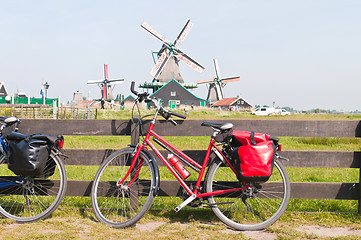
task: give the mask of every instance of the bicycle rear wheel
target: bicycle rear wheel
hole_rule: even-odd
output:
[[[290,183],[287,172],[282,164],[279,160],[275,160],[273,172],[271,178],[265,183],[249,183],[249,187],[240,191],[214,196],[210,196],[208,200],[215,215],[224,223],[230,227],[239,230],[258,230],[266,228],[278,220],[284,212],[286,210],[290,196]],[[219,159],[214,160],[208,171],[206,177],[206,191],[210,192],[218,190],[235,188],[245,186],[245,184],[239,182],[235,175],[229,167],[225,167]]]
[[[52,152],[45,168],[43,176],[39,177],[23,177],[16,175],[10,170],[8,169],[6,164],[0,164],[0,214],[5,217],[24,223],[36,221],[47,217],[56,210],[65,194],[67,185],[67,180],[66,173],[63,161],[57,156],[55,152]]]
[[[101,165],[94,179],[91,195],[92,205],[95,214],[98,220],[114,228],[123,228],[131,226],[140,220],[149,209],[154,199],[155,183],[155,177],[154,170],[149,158],[142,151],[138,160],[131,173],[121,184],[119,182],[123,180],[127,173],[134,157],[134,148],[126,148],[118,151],[109,156]],[[135,179],[135,181],[129,186],[130,182]]]

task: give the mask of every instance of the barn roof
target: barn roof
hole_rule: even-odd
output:
[[[214,104],[212,105],[215,106],[228,106],[235,102],[236,100],[237,102],[237,98],[224,98],[218,101]]]
[[[135,99],[132,95],[128,95],[123,101],[123,102],[128,101],[134,102],[135,100]]]
[[[79,108],[84,108],[88,106],[88,102],[91,107],[95,102],[96,101],[90,100],[84,100],[80,102],[75,106]]]
[[[177,84],[186,91],[190,93],[191,95],[197,99],[205,102],[209,102],[209,101],[196,96],[191,92],[183,86],[177,81],[173,79],[171,80],[155,92],[149,96],[152,97],[156,94],[164,89],[165,87],[166,86],[171,83],[173,83],[173,82]]]

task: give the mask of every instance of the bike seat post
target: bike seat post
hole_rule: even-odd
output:
[[[220,130],[212,127],[212,128],[214,131],[211,137],[213,138],[211,139],[215,139],[216,136],[218,136],[216,135],[220,133]]]

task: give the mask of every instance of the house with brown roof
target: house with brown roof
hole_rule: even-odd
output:
[[[238,97],[239,98],[224,98],[214,103],[212,107],[216,108],[220,108],[225,110],[242,111],[251,111],[252,109],[252,105],[242,98]]]

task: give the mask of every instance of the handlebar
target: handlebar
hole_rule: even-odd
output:
[[[188,118],[187,117],[187,116],[164,109],[159,103],[157,99],[154,98],[154,99],[148,97],[149,95],[150,94],[146,92],[142,93],[138,93],[134,88],[135,87],[135,83],[133,80],[131,83],[131,92],[137,96],[138,98],[137,100],[139,103],[145,100],[145,102],[152,102],[157,106],[159,105],[160,114],[167,120],[169,119],[171,115],[184,119]]]
[[[185,119],[188,117],[186,116],[178,113],[172,112],[171,111],[171,115],[173,115],[180,118]]]
[[[148,99],[149,93],[145,92],[143,93],[139,93],[134,89],[135,83],[133,80],[131,83],[131,92],[136,95],[138,96],[138,101],[141,102],[144,100],[147,102],[149,102],[152,100]]]
[[[134,89],[135,83],[133,80],[131,83],[131,92],[136,95],[138,96],[138,92]]]

